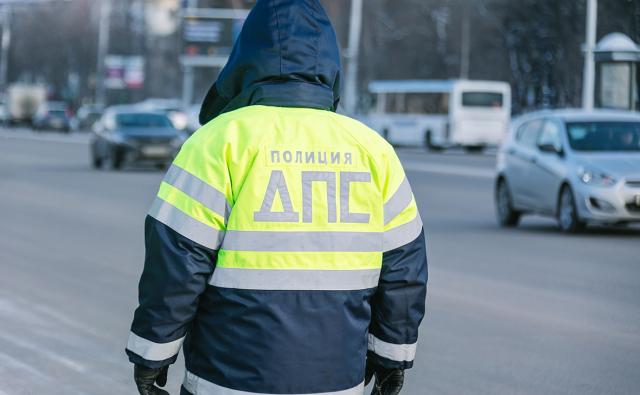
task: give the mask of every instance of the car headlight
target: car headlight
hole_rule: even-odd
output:
[[[586,167],[580,167],[578,170],[578,176],[581,182],[588,185],[600,186],[605,187],[609,187],[615,185],[617,181],[615,178],[603,172],[598,171],[594,169],[584,168]]]
[[[183,145],[186,140],[186,137],[183,135],[181,135],[175,138],[171,141],[171,145],[175,148],[179,148]]]
[[[174,111],[176,112],[169,112],[168,116],[172,123],[175,128],[179,130],[185,130],[188,124],[188,118],[185,113]]]

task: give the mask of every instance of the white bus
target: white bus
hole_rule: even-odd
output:
[[[372,95],[372,108],[366,119],[367,123],[393,144],[402,145],[423,145],[430,149],[441,149],[460,145],[468,150],[481,149],[487,146],[498,145],[506,134],[510,119],[511,105],[511,95],[510,86],[504,82],[461,80],[397,80],[395,81],[372,81],[369,85],[369,90]]]

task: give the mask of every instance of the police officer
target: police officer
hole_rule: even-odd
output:
[[[359,122],[335,113],[339,100],[341,65],[335,33],[319,0],[258,0],[248,17],[227,63],[204,101],[200,116],[203,126],[186,142],[163,180],[145,221],[146,259],[139,286],[139,304],[133,320],[127,351],[140,394],[164,394],[168,366],[174,362],[181,347],[185,355],[186,373],[180,394],[188,395],[308,394],[361,395],[367,382],[375,376],[374,394],[398,394],[403,384],[404,370],[413,366],[419,329],[425,308],[427,269],[424,232],[412,191],[394,150],[380,136]]]

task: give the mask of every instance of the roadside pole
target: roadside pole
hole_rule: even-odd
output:
[[[348,61],[348,65],[345,84],[344,97],[344,103],[347,114],[355,114],[357,102],[357,88],[359,60],[359,52],[361,33],[363,2],[362,0],[351,0],[351,11],[349,31],[347,57]]]
[[[587,0],[586,29],[585,58],[583,78],[582,107],[586,110],[592,110],[594,105],[595,66],[594,59],[594,51],[596,43],[597,17],[597,0]]]
[[[470,5],[466,3],[463,6],[463,16],[461,38],[461,49],[460,72],[460,79],[468,79],[469,75],[470,49]]]
[[[183,80],[182,99],[182,103],[183,111],[187,111],[193,99],[194,83],[195,82],[194,69],[193,65],[187,64],[183,64]],[[198,0],[187,0],[187,9],[196,9],[198,5]]]
[[[105,61],[107,54],[109,45],[111,9],[111,0],[105,0],[101,2],[99,28],[98,47],[96,75],[96,90],[95,103],[100,106],[104,106],[106,104],[105,69]]]
[[[9,5],[4,5],[0,11],[2,14],[2,36],[0,46],[0,89],[4,90],[7,88],[8,72],[8,68],[9,62],[8,62],[10,46],[11,34],[10,19],[11,21],[11,9]]]

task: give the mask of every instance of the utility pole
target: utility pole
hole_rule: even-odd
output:
[[[597,19],[597,0],[587,0],[586,29],[585,60],[584,66],[583,81],[582,104],[584,110],[592,110],[594,105],[595,66],[594,59],[594,52],[596,41]]]
[[[463,16],[461,38],[461,49],[460,72],[460,79],[468,79],[469,75],[470,51],[470,5],[466,3],[463,6]]]
[[[8,69],[9,61],[8,63],[11,35],[11,29],[10,25],[11,17],[11,9],[9,5],[4,5],[0,11],[2,14],[2,36],[0,44],[0,89],[4,90],[7,88],[8,76]]]
[[[110,37],[110,27],[111,9],[112,7],[111,0],[104,0],[101,2],[100,13],[99,28],[98,47],[96,75],[96,82],[95,103],[100,106],[104,106],[106,103],[106,98],[105,75],[106,74],[105,61],[108,51]]]
[[[357,102],[357,90],[359,59],[359,52],[361,33],[363,2],[362,0],[351,0],[351,11],[349,31],[347,57],[348,61],[348,65],[345,84],[344,99],[344,103],[347,114],[355,114]]]
[[[193,100],[194,85],[195,79],[195,74],[193,65],[188,65],[184,64],[183,67],[183,78],[182,101],[182,106],[184,111],[187,111]],[[197,0],[187,0],[187,9],[197,9]]]

